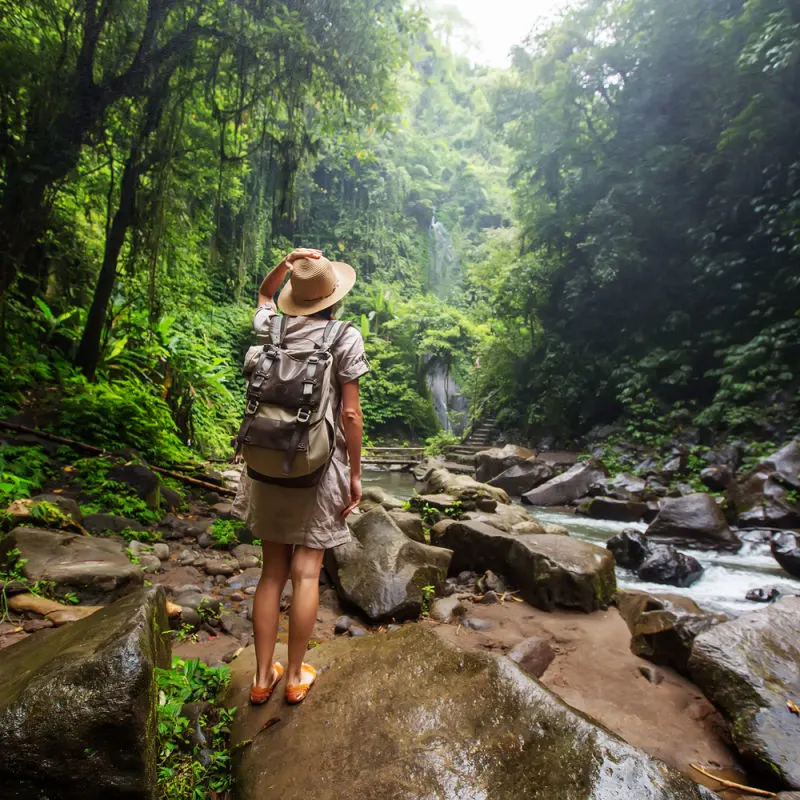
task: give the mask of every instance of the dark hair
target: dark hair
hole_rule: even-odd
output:
[[[328,320],[334,319],[334,316],[339,309],[342,301],[338,301],[331,306],[330,306],[310,316],[317,318]]]

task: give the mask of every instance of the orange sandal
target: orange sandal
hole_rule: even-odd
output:
[[[272,667],[275,677],[272,683],[269,687],[260,687],[256,685],[256,674],[253,678],[253,683],[250,692],[250,704],[259,705],[266,703],[269,699],[275,687],[284,675],[284,667],[278,662],[274,662]]]
[[[287,684],[285,694],[287,702],[291,704],[297,704],[303,701],[306,697],[317,676],[316,670],[310,665],[303,663],[301,667],[301,677],[304,679],[298,684]]]

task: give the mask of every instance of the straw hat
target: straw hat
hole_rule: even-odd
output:
[[[346,295],[354,286],[356,279],[355,270],[350,265],[340,262],[331,262],[323,256],[317,259],[303,258],[294,261],[289,282],[282,288],[278,297],[278,306],[283,313],[293,316],[309,316],[333,305]]]

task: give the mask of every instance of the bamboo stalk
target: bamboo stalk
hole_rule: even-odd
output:
[[[109,457],[110,455],[108,451],[98,447],[26,426],[0,420],[0,427],[36,436],[45,439],[70,446],[88,452],[102,456]],[[153,465],[148,465],[148,468],[155,472],[174,478],[188,484],[212,490],[220,494],[235,496],[236,492],[230,489]]]
[[[714,775],[703,768],[696,764],[690,764],[691,768],[697,771],[703,775],[721,784],[727,788],[735,789],[747,792],[753,795],[764,797],[778,797],[775,793],[751,787],[728,780]]]

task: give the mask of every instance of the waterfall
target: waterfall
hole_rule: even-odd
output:
[[[437,220],[434,212],[432,216],[429,231],[429,243],[430,263],[428,277],[428,283],[431,289],[438,295],[446,294],[453,286],[458,274],[458,258],[450,235],[443,223]]]
[[[427,384],[431,393],[434,409],[437,419],[443,430],[458,434],[462,433],[466,425],[468,406],[467,398],[462,394],[461,389],[451,376],[446,365],[436,358],[432,358],[428,364],[427,375]],[[449,412],[457,412],[454,416]]]

